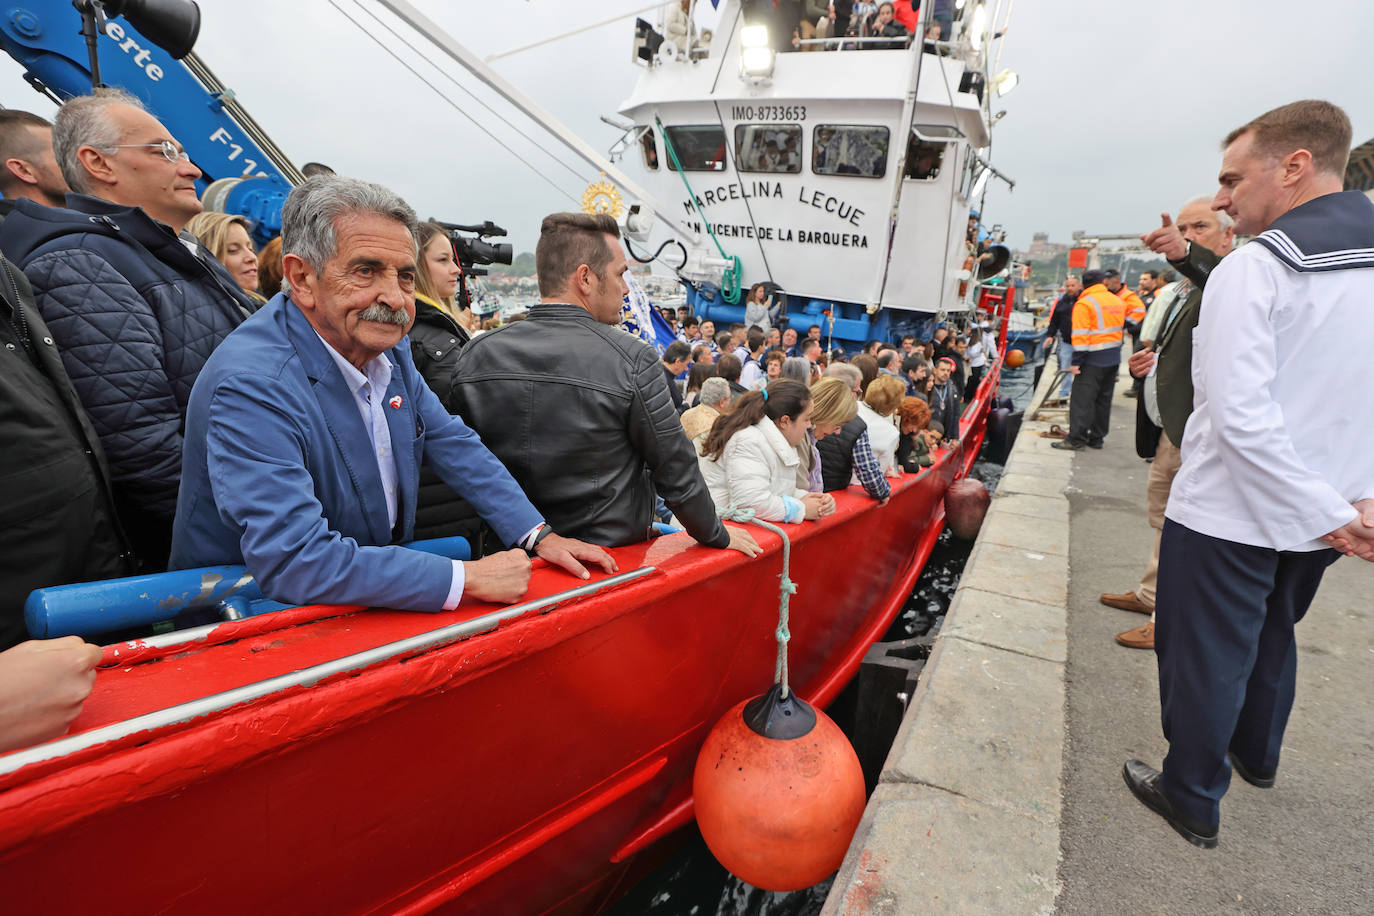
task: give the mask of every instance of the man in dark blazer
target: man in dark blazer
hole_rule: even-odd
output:
[[[1221,211],[1211,211],[1209,197],[1199,197],[1181,207],[1176,224],[1165,214],[1163,228],[1147,236],[1153,249],[1169,258],[1185,279],[1179,283],[1153,346],[1134,353],[1128,363],[1132,375],[1144,383],[1137,409],[1137,449],[1142,458],[1152,459],[1147,486],[1149,523],[1156,531],[1153,551],[1138,587],[1125,593],[1100,595],[1101,604],[1151,616],[1151,620],[1116,635],[1117,643],[1129,648],[1154,649],[1154,609],[1160,538],[1169,491],[1180,464],[1179,446],[1186,422],[1193,409],[1192,362],[1192,331],[1197,325],[1207,275],[1232,248],[1234,240],[1231,218]]]
[[[328,603],[427,611],[455,608],[464,594],[486,601],[513,602],[525,594],[531,568],[527,551],[586,579],[580,559],[614,572],[615,562],[600,548],[554,534],[511,476],[460,418],[447,411],[416,370],[405,335],[414,318],[414,280],[417,268],[414,212],[398,197],[378,185],[340,177],[316,177],[293,190],[283,210],[283,270],[289,286],[226,339],[207,362],[191,394],[172,553],[172,569],[243,563],[269,598],[291,604]],[[420,466],[423,462],[474,506],[504,544],[519,548],[463,563],[405,548],[413,533]]]

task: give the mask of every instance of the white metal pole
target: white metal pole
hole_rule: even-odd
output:
[[[606,19],[524,45],[490,55],[485,60],[489,63],[493,61],[565,39],[572,36],[596,29],[659,9],[663,6],[662,1]]]
[[[1000,72],[1000,61],[1001,55],[1005,42],[1005,33],[1009,24],[1015,4],[1015,0],[1009,0],[1007,14],[999,31],[1002,33],[1002,37],[998,40],[998,47],[992,71],[995,74]]]
[[[384,7],[425,37],[445,54],[537,123],[591,166],[605,173],[633,197],[651,207],[656,219],[678,236],[698,246],[701,242],[699,233],[690,233],[675,222],[669,214],[670,210],[660,203],[606,158],[492,69],[488,64],[471,52],[406,0],[376,0]]]

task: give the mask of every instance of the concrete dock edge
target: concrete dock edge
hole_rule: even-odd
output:
[[[1052,449],[1048,421],[1024,422],[941,630],[854,839],[821,912],[826,916],[869,914],[896,916],[915,913],[1051,913],[1058,893],[1064,743],[1066,739],[1066,649],[1071,452]],[[1046,370],[1033,404],[1042,401],[1054,374]]]

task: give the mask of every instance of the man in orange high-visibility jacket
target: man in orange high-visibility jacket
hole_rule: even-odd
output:
[[[1051,444],[1056,448],[1078,450],[1084,447],[1102,448],[1109,428],[1111,401],[1120,364],[1125,306],[1121,299],[1111,293],[1104,284],[1105,272],[1097,268],[1084,271],[1082,282],[1085,288],[1074,305],[1072,321],[1073,364],[1070,371],[1074,376],[1070,397],[1070,429],[1066,438]]]
[[[1140,330],[1147,313],[1147,304],[1125,284],[1118,271],[1110,269],[1106,271],[1104,284],[1109,292],[1121,299],[1125,306],[1124,326],[1132,341],[1132,353],[1139,351],[1142,347],[1140,339]],[[1140,386],[1135,383],[1124,393],[1128,397],[1137,397]]]
[[[1117,297],[1123,302],[1125,309],[1124,321],[1126,329],[1135,339],[1138,335],[1139,328],[1145,317],[1147,309],[1145,304],[1136,292],[1130,289],[1124,282],[1118,271],[1114,269],[1105,270],[1104,285],[1109,293]]]

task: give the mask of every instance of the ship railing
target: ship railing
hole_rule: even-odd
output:
[[[814,46],[829,50],[847,50],[842,46],[847,44],[870,45],[876,46],[872,48],[860,48],[856,50],[887,49],[895,50],[909,48],[914,36],[908,34],[904,39],[897,37],[868,36],[864,37],[850,36],[831,37],[814,39],[803,39],[795,43],[803,47]]]
[[[148,733],[210,715],[293,688],[313,685],[396,659],[415,657],[479,635],[528,614],[548,612],[567,602],[590,596],[658,572],[655,566],[644,566],[538,598],[339,658],[148,713],[0,756],[0,777],[26,766],[64,756],[141,733]]]

